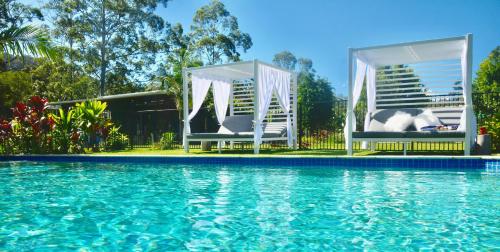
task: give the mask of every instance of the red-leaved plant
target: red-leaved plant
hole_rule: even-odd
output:
[[[14,121],[19,124],[18,136],[20,143],[23,147],[24,151],[29,152],[46,152],[51,145],[52,138],[49,134],[54,128],[54,120],[47,114],[48,100],[38,96],[34,96],[29,99],[27,103],[17,102],[15,106],[12,109]]]
[[[480,127],[479,132],[480,135],[484,135],[488,134],[487,128],[485,127]]]
[[[7,140],[12,134],[12,128],[9,121],[2,119],[0,121],[0,142],[3,142]]]

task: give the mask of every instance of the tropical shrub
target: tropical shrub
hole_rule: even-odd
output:
[[[12,129],[12,128],[9,121],[5,120],[0,120],[0,153],[5,154],[11,154],[12,152],[12,145],[11,138],[13,134]]]
[[[90,100],[76,104],[75,111],[75,115],[78,119],[78,125],[82,130],[85,135],[89,140],[89,144],[93,151],[99,151],[99,144],[98,137],[105,139],[108,131],[112,125],[111,121],[106,119],[104,116],[104,112],[107,107],[107,103],[95,100]]]
[[[124,150],[128,146],[129,140],[128,136],[119,132],[119,127],[114,126],[110,128],[109,132],[108,132],[104,142],[104,146],[105,150]]]
[[[160,149],[165,150],[174,148],[175,138],[175,133],[173,132],[166,132],[162,134],[160,141]]]
[[[54,138],[55,148],[56,152],[61,153],[82,153],[84,150],[84,145],[82,137],[82,131],[79,129],[78,118],[73,107],[66,112],[62,109],[59,109],[58,114],[53,114],[52,117],[55,123],[55,129],[53,134]]]
[[[16,147],[18,152],[25,153],[47,153],[51,151],[52,147],[52,136],[51,134],[54,128],[54,121],[47,111],[48,101],[45,99],[38,96],[32,96],[27,103],[18,102],[14,108],[12,108],[13,115],[13,119],[10,123],[12,133],[11,140]]]
[[[120,150],[124,149],[128,146],[129,140],[127,136],[119,132],[119,127],[115,127],[111,121],[104,116],[104,112],[107,106],[106,103],[98,101],[87,101],[76,104],[76,106],[67,110],[60,109],[54,113],[49,113],[47,109],[48,105],[48,100],[37,96],[33,96],[26,103],[18,102],[12,110],[12,120],[4,120],[0,119],[0,153],[5,154],[28,153],[83,153],[85,150],[84,146],[89,146],[95,151],[99,151],[101,147],[106,150]]]
[[[500,112],[497,112],[494,116],[484,122],[484,125],[491,136],[492,142],[492,149],[495,153],[500,151]]]

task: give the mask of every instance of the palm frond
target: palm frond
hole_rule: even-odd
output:
[[[11,56],[18,56],[24,58],[24,56],[29,55],[37,57],[45,57],[51,59],[55,58],[57,56],[56,52],[52,47],[47,33],[43,29],[30,25],[22,27],[12,27],[6,30],[0,31],[0,55],[9,60]]]

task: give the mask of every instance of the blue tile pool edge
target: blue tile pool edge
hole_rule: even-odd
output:
[[[24,161],[47,162],[87,162],[110,163],[150,163],[173,164],[229,164],[252,165],[301,166],[321,166],[344,167],[364,167],[375,168],[379,167],[390,168],[429,168],[452,169],[477,169],[500,170],[500,158],[470,157],[383,157],[379,156],[375,157],[301,157],[291,156],[269,157],[248,157],[230,156],[226,157],[192,156],[100,156],[78,155],[15,155],[13,156],[0,156],[0,161]]]

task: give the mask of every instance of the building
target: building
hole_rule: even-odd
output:
[[[107,103],[108,107],[107,114],[116,125],[120,126],[120,131],[128,135],[135,145],[150,144],[152,139],[155,142],[159,141],[161,134],[165,132],[172,132],[179,133],[179,127],[182,127],[179,118],[179,113],[176,108],[174,98],[170,96],[164,91],[150,91],[146,92],[142,92],[103,96],[95,99]],[[66,110],[76,104],[86,100],[82,99],[80,100],[62,101],[49,103],[53,109],[62,108]]]

